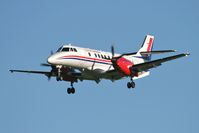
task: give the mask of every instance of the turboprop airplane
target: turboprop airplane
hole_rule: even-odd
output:
[[[165,62],[189,55],[189,53],[183,53],[155,60],[151,60],[151,54],[159,54],[164,53],[175,52],[175,50],[160,50],[152,51],[153,46],[154,36],[150,35],[147,35],[141,47],[138,52],[118,54],[116,54],[113,45],[111,48],[111,52],[106,52],[85,48],[74,46],[70,44],[68,45],[64,45],[58,49],[56,53],[51,53],[51,56],[47,58],[47,63],[40,64],[43,66],[51,67],[51,71],[40,71],[18,70],[10,70],[10,72],[20,72],[27,73],[42,74],[48,77],[48,79],[55,76],[57,81],[67,81],[71,83],[71,87],[68,88],[67,91],[68,94],[74,94],[76,89],[72,86],[76,82],[86,80],[92,80],[98,83],[103,79],[107,79],[113,81],[121,79],[128,77],[130,78],[130,82],[126,83],[128,88],[135,88],[135,84],[134,80],[148,76],[151,72],[149,70],[158,66]]]

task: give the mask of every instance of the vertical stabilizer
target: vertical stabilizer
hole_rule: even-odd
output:
[[[141,56],[144,60],[148,60],[147,61],[151,60],[151,54],[146,55],[148,54],[142,55],[139,53],[142,52],[148,52],[152,51],[153,46],[154,36],[150,35],[147,35],[145,38],[143,43],[140,49],[137,53],[137,56]]]

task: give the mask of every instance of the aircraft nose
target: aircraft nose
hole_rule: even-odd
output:
[[[55,61],[53,56],[50,56],[47,60],[48,63],[50,64],[54,64]]]

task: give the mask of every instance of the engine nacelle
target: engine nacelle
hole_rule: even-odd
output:
[[[57,77],[57,81],[63,81],[61,80],[72,82],[77,82],[77,78],[69,74],[72,72],[74,72],[74,70],[68,67],[66,67],[62,66],[60,69],[60,76],[58,73]],[[59,70],[57,70],[58,72],[59,74]]]
[[[124,74],[127,76],[130,76],[131,74],[130,66],[131,68],[133,65],[134,64],[130,61],[122,57],[123,58],[119,58],[116,62],[116,65],[117,69],[118,69]]]

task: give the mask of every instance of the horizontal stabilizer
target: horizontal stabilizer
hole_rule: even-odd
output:
[[[158,50],[156,51],[147,51],[149,52],[145,51],[139,53],[142,55],[155,54],[160,54],[172,52],[176,52],[176,50]]]

